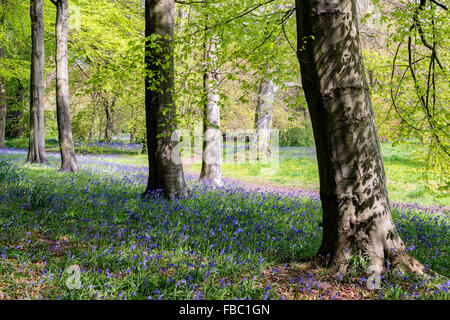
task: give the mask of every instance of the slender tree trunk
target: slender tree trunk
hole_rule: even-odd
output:
[[[7,106],[6,93],[6,80],[3,76],[0,80],[0,149],[6,147],[5,143],[6,129],[6,111]],[[0,19],[0,23],[4,26],[5,18],[5,9],[6,1],[2,0],[2,13]],[[0,59],[2,59],[5,54],[5,48],[3,44],[0,47]]]
[[[47,158],[45,148],[45,135],[44,112],[44,31],[44,21],[43,0],[31,0],[30,9],[32,36],[31,78],[30,81],[31,86],[30,99],[30,131],[29,148],[27,161],[34,163],[47,163]]]
[[[275,97],[275,89],[274,84],[272,80],[267,78],[262,81],[260,86],[258,98],[255,115],[255,129],[258,137],[257,142],[257,149],[258,159],[264,158],[270,156],[270,132],[272,125],[273,106]]]
[[[219,82],[218,70],[216,65],[217,59],[216,53],[217,49],[217,40],[214,36],[208,39],[206,24],[205,25],[204,52],[204,70],[203,82],[204,98],[203,121],[203,150],[202,165],[200,177],[201,182],[207,181],[212,184],[219,186],[223,185],[221,170],[222,146],[222,136],[220,130],[220,114],[218,86]]]
[[[355,1],[296,0],[298,43],[298,58],[300,63],[302,80],[313,126],[316,145],[320,179],[320,194],[323,211],[323,240],[318,255],[318,260],[340,274],[345,273],[350,255],[357,253],[367,256],[371,264],[383,269],[388,260],[392,267],[405,271],[423,273],[424,267],[408,254],[392,220],[380,147],[375,126],[360,47]]]
[[[132,130],[131,128],[130,137],[130,143],[134,144],[135,142],[136,144],[136,138],[137,126],[138,125],[134,124]]]
[[[0,79],[0,148],[5,148],[6,121],[7,102],[6,97],[6,81],[4,77],[3,77],[1,78]],[[0,58],[2,58],[4,54],[4,46],[0,47]]]
[[[24,102],[24,97],[26,89],[22,84],[19,79],[16,78],[18,85],[18,89],[16,95],[17,103],[13,103],[19,105],[19,108],[10,109],[9,113],[12,119],[11,124],[8,129],[6,134],[9,134],[13,138],[22,137],[24,130],[23,118]]]
[[[7,103],[6,94],[6,82],[5,78],[1,78],[0,81],[0,148],[4,148],[6,147],[5,143],[6,127]]]
[[[95,123],[97,116],[97,106],[99,103],[100,97],[99,99],[99,95],[95,90],[95,86],[93,89],[93,92],[91,92],[91,100],[94,105],[92,111],[91,117],[90,128],[88,136],[88,141],[90,141],[92,140],[95,133]]]
[[[134,105],[133,105],[131,113],[131,119],[134,119],[128,122],[132,121],[130,132],[130,143],[134,144],[135,143],[136,143],[137,124],[137,121],[135,121],[135,119],[137,116],[137,112],[135,109]]]
[[[28,88],[22,86],[20,82],[19,84],[20,88],[19,95],[20,105],[21,107],[17,112],[16,116],[18,125],[17,130],[17,137],[22,137],[25,131],[25,124],[26,124],[25,120],[23,120],[24,111],[28,102],[27,102],[25,97],[27,92],[28,92]]]
[[[172,137],[177,129],[176,122],[176,106],[173,101],[174,79],[174,60],[172,43],[174,34],[174,0],[146,0],[146,38],[154,38],[147,41],[145,58],[146,68],[146,120],[149,166],[149,176],[147,188],[145,194],[147,195],[155,191],[161,192],[168,198],[173,198],[179,195],[186,196],[186,187],[180,153],[177,147],[178,142]]]
[[[105,139],[106,142],[110,143],[111,141],[114,129],[114,108],[116,100],[115,96],[110,104],[109,100],[105,98],[104,103],[106,118]]]
[[[93,108],[91,121],[90,123],[90,127],[88,135],[88,141],[91,141],[93,136],[95,120],[96,116],[96,107],[94,106]]]
[[[57,117],[59,136],[59,142],[61,157],[61,171],[70,171],[74,172],[78,171],[73,140],[72,130],[69,105],[69,84],[68,61],[68,40],[67,36],[68,28],[68,0],[58,0],[56,3],[57,8],[56,29],[56,79],[57,83],[56,87]]]

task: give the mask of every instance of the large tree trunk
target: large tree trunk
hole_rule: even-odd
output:
[[[32,44],[31,71],[30,84],[31,84],[30,101],[30,131],[29,148],[27,161],[33,163],[43,163],[47,162],[45,150],[45,135],[44,112],[44,31],[44,21],[43,0],[31,0],[30,8]]]
[[[161,192],[168,198],[173,198],[178,195],[185,196],[186,188],[180,153],[176,147],[178,143],[173,136],[177,128],[176,123],[176,106],[173,101],[174,79],[174,61],[172,44],[174,33],[174,0],[146,0],[146,28],[145,35],[149,39],[146,43],[146,53],[145,57],[146,69],[146,95],[145,100],[147,137],[149,166],[149,176],[147,188],[145,194],[147,195],[155,191]]]
[[[204,67],[205,69],[203,79],[204,100],[203,121],[203,150],[202,165],[200,177],[200,181],[210,183],[217,186],[223,185],[221,171],[222,147],[222,136],[220,130],[220,114],[218,86],[219,82],[219,77],[216,64],[217,60],[216,52],[217,38],[213,37],[209,38],[205,29],[204,52]]]
[[[1,78],[0,79],[0,148],[5,148],[5,146],[6,120],[7,103],[6,96],[6,81],[4,77],[3,77]],[[0,58],[2,58],[4,54],[4,47],[0,47]]]
[[[272,125],[273,106],[275,97],[275,89],[273,81],[268,78],[262,81],[260,85],[258,98],[255,115],[255,128],[257,135],[257,148],[258,160],[266,158],[270,156],[270,132]]]
[[[359,253],[368,257],[372,265],[383,268],[388,260],[395,269],[423,273],[424,267],[408,254],[392,220],[380,147],[375,126],[360,47],[355,1],[296,0],[298,43],[298,58],[300,63],[302,80],[313,126],[316,145],[320,179],[320,194],[323,211],[323,240],[318,255],[319,260],[338,273],[345,273],[350,255]]]
[[[55,3],[57,7],[56,30],[56,79],[57,83],[56,88],[57,116],[59,135],[59,143],[62,163],[60,171],[70,171],[74,172],[78,171],[74,147],[69,106],[69,84],[68,61],[68,40],[67,36],[68,28],[68,0],[59,0]]]

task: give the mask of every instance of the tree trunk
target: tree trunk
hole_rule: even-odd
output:
[[[135,111],[134,103],[131,107],[131,118],[128,122],[128,129],[130,134],[130,138],[129,143],[135,143],[136,139],[137,124],[136,123],[134,120],[136,118]],[[131,125],[130,125],[131,121],[133,121]],[[131,126],[131,129],[130,127]]]
[[[0,149],[6,147],[5,143],[6,129],[6,110],[7,106],[6,93],[6,80],[3,76],[0,80]],[[2,2],[2,9],[3,13],[1,14],[0,23],[4,26],[5,18],[5,7],[6,1],[4,0]],[[0,59],[2,59],[5,54],[5,48],[3,44],[0,47]]]
[[[46,163],[47,159],[45,149],[45,135],[44,112],[44,31],[44,21],[43,0],[31,0],[30,8],[32,44],[31,71],[30,83],[31,87],[30,98],[30,131],[29,148],[27,161],[33,163]]]
[[[174,60],[172,43],[174,34],[174,0],[146,0],[146,29],[145,34],[147,38],[145,59],[146,67],[146,95],[145,100],[149,171],[148,183],[145,195],[155,192],[162,192],[164,196],[171,199],[179,195],[186,196],[186,187],[180,154],[175,137],[171,137],[176,134],[176,106],[173,101],[174,79]]]
[[[6,121],[7,102],[6,97],[6,81],[4,77],[3,77],[1,78],[0,79],[0,148],[5,148]],[[4,54],[4,46],[0,47],[0,58],[2,58]]]
[[[92,139],[92,138],[94,131],[94,127],[96,115],[96,107],[94,106],[93,108],[91,122],[90,121],[90,126],[88,135],[88,139],[86,140],[91,141]]]
[[[320,180],[320,194],[323,211],[323,235],[322,244],[318,254],[318,260],[340,274],[345,273],[350,255],[357,253],[367,256],[371,264],[383,269],[387,260],[395,269],[423,273],[424,267],[408,254],[392,220],[380,147],[376,131],[360,47],[355,1],[336,1],[296,0],[298,43],[298,58],[300,63],[302,80],[313,126],[317,152]]]
[[[68,41],[67,37],[68,25],[68,0],[58,0],[56,3],[57,8],[56,29],[56,79],[57,83],[56,87],[57,117],[59,136],[59,142],[61,157],[61,171],[70,171],[74,172],[78,171],[74,147],[69,106],[69,84],[68,61]]]
[[[270,156],[270,132],[272,125],[272,121],[273,107],[275,95],[275,90],[274,85],[272,80],[267,78],[262,81],[260,86],[258,98],[255,115],[255,128],[257,135],[257,148],[258,160],[266,158]]]
[[[106,97],[104,100],[104,105],[106,117],[105,139],[106,143],[110,143],[111,142],[114,129],[114,108],[116,99],[115,96],[110,104],[109,101]]]
[[[213,37],[209,39],[205,29],[204,50],[204,72],[203,81],[204,99],[203,122],[203,150],[202,165],[200,177],[201,182],[207,182],[217,186],[223,185],[221,170],[222,146],[222,136],[220,130],[220,114],[218,86],[219,82],[219,77],[216,64],[217,60],[216,52],[217,38]]]
[[[18,87],[15,94],[15,99],[11,102],[11,106],[12,106],[9,110],[10,120],[9,125],[6,129],[6,134],[12,138],[17,138],[22,137],[24,130],[23,118],[24,102],[24,98],[25,92],[29,88],[25,88],[22,84],[20,80],[16,78],[15,80],[17,81]]]
[[[130,143],[132,144],[136,143],[136,133],[137,129],[135,124],[133,127],[133,128],[130,133]]]

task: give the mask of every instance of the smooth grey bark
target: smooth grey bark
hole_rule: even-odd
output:
[[[174,80],[174,57],[173,50],[174,22],[174,0],[146,0],[145,16],[146,24],[145,34],[147,39],[145,55],[146,73],[145,107],[146,111],[146,121],[149,167],[149,177],[145,195],[149,195],[154,192],[160,192],[169,199],[179,196],[185,196],[187,193],[180,153],[177,147],[178,141],[172,140],[177,128],[175,120],[176,114],[176,106],[173,100]]]
[[[301,69],[302,82],[311,117],[316,145],[320,180],[320,194],[323,211],[323,240],[317,257],[319,262],[340,274],[345,273],[348,265],[348,259],[352,254],[359,253],[368,257],[371,264],[383,269],[389,260],[391,267],[404,271],[423,273],[424,269],[420,263],[408,254],[392,219],[386,184],[385,173],[370,100],[368,84],[365,76],[360,44],[355,1],[296,0],[296,6],[298,41],[298,57]]]
[[[5,148],[6,121],[7,102],[6,95],[6,81],[4,77],[3,77],[1,78],[0,79],[0,148]],[[4,48],[2,45],[0,48],[0,58],[2,58],[4,54]]]
[[[272,123],[273,109],[276,90],[274,84],[272,80],[267,78],[261,82],[259,90],[258,98],[255,115],[255,128],[257,135],[257,149],[258,159],[263,159],[269,157],[271,153],[270,148],[270,131],[272,127]]]
[[[31,31],[32,45],[31,67],[30,86],[30,129],[29,146],[27,162],[36,163],[47,163],[47,158],[45,148],[45,134],[44,111],[44,27],[44,21],[43,0],[30,0]]]
[[[204,102],[203,115],[203,153],[200,177],[200,182],[207,182],[213,185],[219,186],[223,185],[221,170],[222,148],[222,136],[220,130],[220,111],[219,102],[220,96],[218,91],[219,79],[218,69],[216,65],[217,59],[217,37],[208,38],[207,32],[205,29],[204,52],[204,67],[205,69],[203,77]]]
[[[59,137],[59,143],[61,158],[61,171],[69,171],[74,172],[78,171],[73,139],[69,105],[69,83],[68,60],[68,0],[56,0],[52,2],[57,6],[56,29],[56,91],[57,117]]]

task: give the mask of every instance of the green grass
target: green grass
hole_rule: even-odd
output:
[[[7,147],[13,148],[24,149],[28,149],[29,143],[29,142],[28,138],[16,138],[12,139],[6,139],[5,143]],[[59,151],[59,145],[57,139],[46,139],[46,150],[49,151]]]
[[[141,155],[141,147],[136,147],[130,146],[122,142],[117,140],[113,140],[108,144],[103,141],[99,140],[95,140],[88,142],[79,142],[75,143],[75,152],[78,154],[110,154],[137,155]],[[13,139],[6,139],[6,146],[12,148],[24,149],[28,149],[29,141],[25,138],[17,138]],[[47,152],[59,152],[59,144],[57,138],[48,138],[45,143]]]
[[[430,191],[423,180],[423,167],[421,163],[412,159],[414,150],[417,146],[411,145],[400,145],[394,147],[387,143],[382,143],[382,149],[383,159],[386,173],[388,180],[388,189],[390,200],[400,203],[415,203],[427,206],[433,205],[450,206],[450,197],[448,193],[438,193]],[[260,169],[269,167],[269,165],[243,163],[239,164],[222,163],[222,172],[225,177],[236,178],[246,182],[271,184],[295,188],[319,190],[319,179],[317,165],[317,161],[313,158],[302,158],[298,156],[298,149],[282,149],[281,147],[279,169],[270,174],[266,174]],[[199,174],[201,169],[201,163],[196,162],[190,167],[190,171]]]

